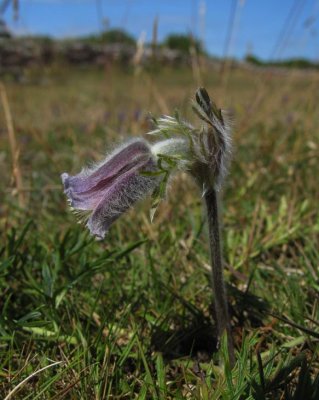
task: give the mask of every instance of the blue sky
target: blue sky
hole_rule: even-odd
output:
[[[44,34],[62,38],[98,32],[105,22],[111,28],[119,27],[125,29],[137,38],[145,31],[147,40],[151,39],[154,19],[158,16],[158,32],[159,40],[163,39],[169,32],[182,33],[193,32],[204,41],[206,49],[213,55],[222,56],[226,52],[231,56],[241,58],[249,51],[264,59],[292,57],[304,57],[319,60],[319,0],[129,0],[20,0],[19,20],[14,21],[12,7],[9,6],[4,15],[5,20],[12,31],[19,34]],[[227,41],[232,14],[234,23],[230,41]]]

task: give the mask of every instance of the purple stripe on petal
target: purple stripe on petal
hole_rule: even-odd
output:
[[[104,162],[93,169],[85,170],[74,176],[69,176],[66,174],[62,174],[62,180],[64,184],[65,190],[73,189],[71,191],[80,193],[85,192],[93,188],[104,180],[106,184],[108,179],[111,179],[119,173],[122,169],[127,167],[131,163],[133,164],[142,159],[148,160],[151,155],[150,149],[145,141],[138,139],[126,145],[121,147],[105,159]]]
[[[138,201],[142,199],[152,192],[158,184],[158,178],[151,176],[146,176],[135,170],[127,172],[120,177],[105,194],[105,195],[97,207],[96,207],[88,221],[87,226],[92,234],[97,236],[103,239],[111,224]],[[146,166],[142,169],[150,171],[156,169],[156,163],[150,159]]]

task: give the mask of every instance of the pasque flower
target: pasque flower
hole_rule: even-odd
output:
[[[74,176],[69,176],[66,172],[61,175],[64,186],[64,191],[68,198],[70,205],[74,210],[79,211],[88,212],[87,226],[92,234],[102,239],[110,226],[120,215],[126,211],[136,202],[154,190],[157,184],[158,178],[151,174],[143,174],[154,172],[157,168],[156,160],[151,151],[151,149],[147,142],[141,139],[137,139],[129,142],[117,149],[107,157],[99,164],[92,168],[83,169],[80,173]]]
[[[118,217],[130,208],[138,201],[150,194],[154,196],[155,206],[165,194],[168,179],[175,170],[186,170],[195,178],[204,191],[214,187],[219,188],[226,171],[227,158],[230,145],[228,125],[224,121],[222,114],[210,100],[206,90],[200,88],[196,94],[196,101],[193,105],[194,110],[206,124],[199,129],[180,119],[178,115],[174,117],[165,116],[156,121],[156,129],[148,134],[158,135],[164,139],[152,145],[142,139],[136,139],[122,145],[105,158],[102,162],[92,168],[86,168],[73,177],[64,172],[61,177],[64,185],[64,191],[68,198],[71,208],[87,219],[87,226],[92,234],[100,238],[104,237],[110,226]]]
[[[228,334],[228,344],[231,364],[234,360],[234,355],[231,335],[226,293],[223,278],[223,271],[219,227],[218,204],[218,192],[226,175],[231,147],[229,119],[225,113],[217,108],[205,89],[200,88],[196,93],[193,109],[199,118],[205,123],[197,129],[181,119],[177,113],[174,117],[165,116],[155,121],[156,129],[149,133],[161,138],[161,140],[152,145],[142,139],[132,140],[118,148],[95,167],[82,170],[78,175],[70,176],[66,173],[61,174],[65,192],[73,209],[87,214],[87,226],[92,234],[102,239],[112,223],[138,201],[151,194],[154,199],[152,210],[152,215],[160,200],[165,196],[167,183],[173,172],[180,170],[187,171],[196,181],[202,191],[202,196],[205,200],[207,212],[212,263],[212,278],[215,301],[215,308],[218,337],[219,339],[225,330]]]

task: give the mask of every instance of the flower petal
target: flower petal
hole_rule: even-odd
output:
[[[87,226],[92,234],[102,238],[104,237],[110,226],[117,218],[133,206],[138,201],[144,198],[154,190],[158,184],[158,177],[152,176],[147,176],[139,173],[143,171],[153,171],[156,169],[156,165],[151,158],[147,164],[137,170],[129,170],[113,183],[111,190],[107,191],[87,222]]]
[[[94,168],[83,170],[78,175],[70,176],[66,173],[61,175],[62,181],[64,185],[64,191],[67,196],[71,206],[77,210],[91,210],[92,214],[88,221],[87,225],[92,233],[100,237],[104,237],[105,233],[113,221],[129,208],[137,201],[142,198],[155,188],[158,182],[158,178],[141,174],[144,171],[155,171],[157,167],[156,162],[149,146],[144,140],[136,139],[123,146],[116,150],[100,164]]]

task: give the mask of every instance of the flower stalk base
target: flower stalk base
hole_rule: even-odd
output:
[[[212,284],[214,295],[214,304],[216,317],[217,333],[218,347],[222,336],[226,331],[227,335],[229,360],[231,366],[235,364],[234,348],[232,339],[230,319],[229,315],[226,290],[224,281],[223,270],[222,252],[221,247],[218,205],[218,195],[215,189],[208,189],[204,195],[206,205],[209,234],[209,244],[211,256],[212,278]]]

